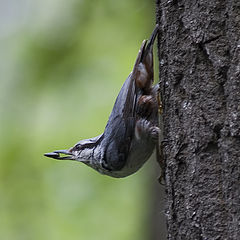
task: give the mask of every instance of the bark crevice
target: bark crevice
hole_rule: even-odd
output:
[[[237,240],[240,235],[240,190],[239,186],[240,180],[240,63],[240,20],[239,16],[240,8],[240,2],[236,0],[200,1],[182,0],[176,1],[158,0],[157,5],[157,22],[160,26],[159,43],[158,47],[159,53],[159,68],[160,82],[164,111],[163,117],[164,121],[164,139],[163,154],[166,161],[166,196],[167,202],[166,213],[168,229],[168,239],[214,239],[230,239]]]

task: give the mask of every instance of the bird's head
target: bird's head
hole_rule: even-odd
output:
[[[100,145],[102,137],[102,135],[101,135],[94,138],[83,140],[80,141],[71,148],[66,150],[56,150],[52,152],[48,153],[45,153],[44,156],[59,160],[72,160],[82,162],[88,165],[95,164],[93,163],[98,162],[101,156],[101,150]]]

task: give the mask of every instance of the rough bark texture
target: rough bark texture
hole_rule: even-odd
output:
[[[157,21],[160,25],[159,48],[160,77],[164,110],[164,135],[165,143],[163,149],[166,162],[166,194],[167,202],[166,211],[168,230],[168,239],[175,240],[180,239],[189,240],[240,239],[240,0],[216,0],[212,1],[202,0],[157,0]]]

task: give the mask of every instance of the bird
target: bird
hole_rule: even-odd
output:
[[[111,177],[120,178],[126,177],[138,171],[150,157],[158,144],[159,134],[161,134],[161,130],[158,123],[158,113],[159,105],[158,101],[159,85],[154,85],[153,52],[153,48],[154,42],[159,31],[159,26],[156,25],[151,35],[149,40],[144,40],[142,43],[132,70],[121,88],[114,105],[103,133],[99,136],[88,139],[81,140],[72,147],[64,150],[58,150],[43,154],[47,157],[59,160],[72,160],[81,162],[94,169],[100,173]]]

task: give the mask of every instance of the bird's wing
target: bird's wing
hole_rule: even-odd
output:
[[[115,171],[120,170],[123,168],[127,160],[131,147],[131,143],[134,136],[135,130],[135,124],[137,120],[136,112],[136,108],[138,97],[141,93],[141,89],[136,85],[136,79],[139,75],[139,66],[142,61],[144,61],[149,54],[148,53],[152,54],[152,46],[158,30],[158,25],[154,30],[151,36],[149,43],[147,45],[147,40],[144,40],[141,46],[132,71],[124,83],[119,93],[110,116],[106,127],[104,133],[104,138],[102,144],[104,151],[104,165],[102,166],[107,166],[109,170]]]

